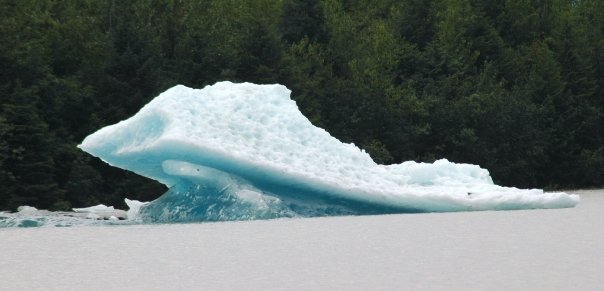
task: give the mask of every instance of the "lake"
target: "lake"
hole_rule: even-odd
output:
[[[67,227],[45,228],[0,228],[0,290],[313,290],[582,290],[604,290],[604,190],[568,191],[582,196],[578,207],[567,209],[469,212],[336,217],[188,224]]]

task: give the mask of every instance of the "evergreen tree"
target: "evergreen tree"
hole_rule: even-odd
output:
[[[0,117],[0,193],[3,193],[0,196],[0,209],[8,209],[7,205],[8,201],[14,199],[15,193],[15,185],[14,178],[12,174],[5,165],[5,163],[10,157],[10,149],[8,144],[6,140],[7,139],[7,135],[10,129],[4,118]]]
[[[324,28],[324,13],[319,0],[285,0],[283,4],[283,11],[281,15],[281,24],[280,26],[283,39],[289,43],[297,42],[307,37],[310,41],[324,42],[327,40],[327,34]]]
[[[0,210],[27,204],[43,208],[64,208],[96,203],[112,204],[123,207],[123,197],[150,201],[166,190],[162,185],[87,157],[75,147],[91,131],[127,118],[163,90],[179,83],[198,88],[223,80],[281,83],[289,87],[301,111],[313,122],[344,142],[355,142],[380,163],[394,163],[406,160],[431,161],[440,158],[476,163],[489,169],[495,180],[511,186],[534,187],[601,187],[604,179],[604,2],[599,0],[564,1],[486,0],[351,0],[273,1],[219,0],[97,1],[5,0],[0,7]]]
[[[99,199],[103,194],[103,183],[102,176],[91,166],[90,159],[82,153],[80,153],[72,164],[67,184],[66,185],[66,196],[73,207],[84,207],[101,203]]]
[[[402,1],[394,6],[392,10],[392,20],[396,33],[409,42],[414,44],[423,49],[428,43],[432,41],[435,33],[434,23],[433,6],[434,1],[430,0],[409,0],[407,1]]]
[[[57,202],[63,201],[64,193],[53,178],[56,172],[55,163],[53,159],[53,150],[55,142],[46,124],[38,115],[33,105],[35,98],[32,96],[33,92],[23,89],[17,88],[15,95],[3,104],[3,114],[10,128],[6,134],[6,142],[10,151],[10,155],[4,162],[4,168],[14,176],[14,191],[6,203],[8,209],[14,209],[21,205],[29,205],[46,209],[57,209]]]

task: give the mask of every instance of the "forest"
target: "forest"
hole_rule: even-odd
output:
[[[161,184],[109,166],[76,148],[84,137],[102,127],[128,118],[161,92],[177,84],[200,88],[218,81],[280,83],[292,90],[292,97],[313,124],[323,128],[342,141],[352,143],[367,151],[377,163],[388,164],[411,160],[429,162],[439,159],[477,164],[489,170],[495,182],[505,186],[554,189],[604,187],[604,0],[204,0],[196,1],[174,0],[0,0],[0,210],[13,210],[23,204],[56,211],[102,203],[123,208],[123,197],[145,201],[155,199],[166,190]]]

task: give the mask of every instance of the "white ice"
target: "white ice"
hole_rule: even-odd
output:
[[[117,124],[105,127],[87,137],[78,147],[110,164],[156,180],[170,187],[187,182],[195,184],[213,183],[221,187],[232,187],[233,183],[246,185],[233,188],[234,194],[244,200],[255,200],[259,203],[268,196],[272,199],[281,199],[280,191],[306,193],[303,198],[314,196],[394,209],[432,212],[573,207],[579,202],[579,196],[562,193],[546,193],[537,189],[525,190],[494,185],[488,171],[476,165],[453,163],[443,159],[430,164],[410,162],[387,166],[376,164],[367,153],[354,145],[341,142],[322,129],[314,126],[299,110],[286,87],[281,85],[236,84],[229,82],[220,82],[202,89],[193,89],[180,85],[174,87],[161,94],[146,105],[134,116]]]
[[[63,211],[56,211],[40,210],[34,207],[28,206],[19,206],[16,213],[6,212],[0,212],[0,228],[23,227],[57,227],[80,226],[105,225],[123,225],[136,223],[136,220],[126,220],[127,216],[127,211],[116,209],[112,206],[106,206],[101,204],[95,206],[84,208],[73,208],[71,212]]]

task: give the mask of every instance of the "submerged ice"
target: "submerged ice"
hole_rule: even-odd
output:
[[[169,190],[161,197],[149,203],[134,205],[128,216],[152,222],[239,220],[286,217],[423,212],[433,212],[573,207],[579,200],[579,196],[562,193],[545,193],[538,189],[526,190],[494,185],[488,171],[475,165],[453,163],[443,159],[430,164],[409,162],[393,165],[377,165],[366,152],[353,145],[341,142],[322,129],[314,126],[300,113],[287,88],[281,85],[236,84],[229,82],[222,82],[200,89],[192,89],[181,85],[171,88],[154,99],[131,118],[101,129],[85,139],[78,147],[110,164],[156,180],[168,186]]]

